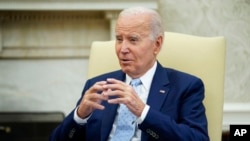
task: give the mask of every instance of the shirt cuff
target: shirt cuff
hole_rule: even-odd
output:
[[[77,113],[78,107],[76,107],[74,111],[74,117],[73,115],[74,121],[78,124],[83,125],[87,123],[87,121],[90,117],[89,115],[88,117],[83,119],[78,116]]]
[[[147,115],[150,107],[149,105],[145,105],[145,106],[140,117],[138,118],[137,119],[137,123],[140,124],[143,122]]]

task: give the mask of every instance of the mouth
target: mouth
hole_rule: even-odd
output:
[[[120,62],[124,64],[126,64],[132,62],[132,60],[128,59],[120,59]]]

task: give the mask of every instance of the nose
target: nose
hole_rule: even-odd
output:
[[[128,53],[129,51],[129,47],[127,42],[125,41],[124,40],[121,44],[121,52],[124,53]]]

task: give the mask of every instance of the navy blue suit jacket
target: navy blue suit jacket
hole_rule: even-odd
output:
[[[204,87],[202,81],[198,78],[188,74],[173,69],[163,68],[158,62],[156,71],[153,79],[148,98],[147,103],[151,107],[144,121],[137,127],[142,131],[141,140],[146,141],[160,140],[161,141],[207,141],[209,140],[207,128],[207,120],[205,114],[205,108],[202,102],[204,98]],[[53,132],[49,140],[57,141],[64,141],[68,140],[77,141],[106,141],[111,131],[113,122],[115,118],[118,105],[116,104],[108,104],[105,100],[101,103],[105,106],[105,110],[94,110],[86,125],[78,125],[73,118],[74,109],[65,119]],[[114,78],[123,81],[125,80],[125,74],[120,70],[112,72],[87,80],[81,96],[96,82],[110,78]],[[80,100],[78,102],[79,105]]]

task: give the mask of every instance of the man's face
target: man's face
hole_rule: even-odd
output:
[[[149,22],[149,17],[146,15],[138,16],[132,15],[134,16],[125,16],[121,17],[117,20],[116,29],[116,53],[118,57],[120,65],[122,70],[129,75],[134,78],[140,77],[141,76],[149,70],[153,65],[156,59],[156,55],[159,51],[160,50],[159,41],[157,40],[150,39],[151,32]]]

